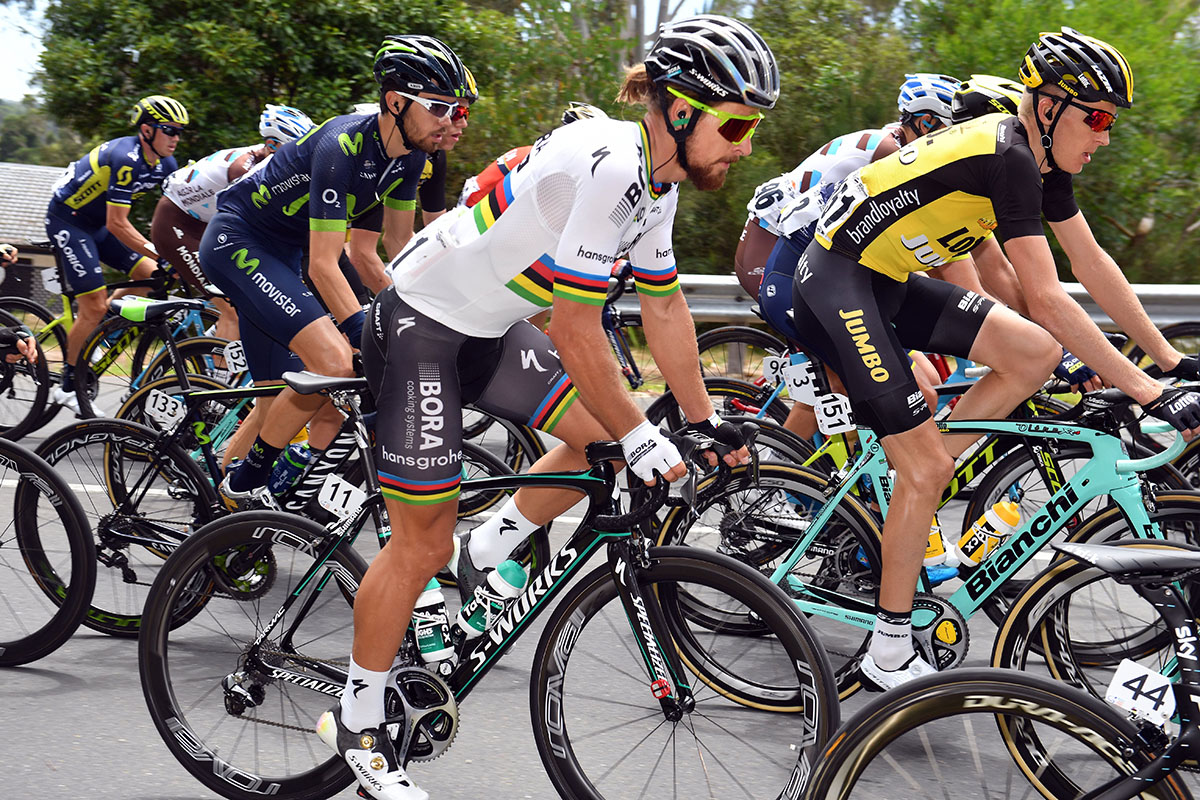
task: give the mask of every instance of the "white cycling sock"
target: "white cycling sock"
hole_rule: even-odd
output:
[[[379,672],[365,669],[359,665],[351,658],[347,680],[341,701],[341,720],[347,729],[353,732],[358,732],[381,725],[384,720],[384,690],[390,671]]]
[[[472,563],[479,569],[494,568],[504,561],[521,542],[539,528],[539,524],[530,521],[519,511],[514,498],[510,496],[500,511],[471,532],[468,545]]]
[[[890,612],[877,606],[877,615],[868,653],[881,669],[891,671],[901,668],[913,654],[911,631],[911,611],[902,613]]]

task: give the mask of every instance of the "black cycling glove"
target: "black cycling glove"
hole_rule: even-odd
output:
[[[1200,394],[1176,388],[1167,388],[1155,401],[1143,407],[1147,414],[1168,422],[1176,429],[1182,431],[1200,427]]]
[[[1187,381],[1196,381],[1200,380],[1200,359],[1184,356],[1176,366],[1170,370],[1164,372],[1164,376]]]
[[[740,426],[725,422],[721,422],[715,413],[711,418],[699,422],[689,423],[681,432],[688,435],[713,439],[717,446],[713,448],[716,453],[721,456],[746,446],[747,442]],[[714,424],[715,419],[719,424]]]
[[[0,356],[20,353],[16,346],[18,342],[27,338],[31,335],[28,330],[23,327],[18,326],[0,327]]]

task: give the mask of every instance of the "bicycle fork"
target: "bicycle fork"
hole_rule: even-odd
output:
[[[695,703],[693,691],[686,679],[678,653],[671,643],[673,639],[659,600],[654,591],[646,592],[637,579],[640,571],[650,566],[648,543],[643,539],[624,539],[611,545],[608,554],[608,561],[620,599],[649,675],[649,691],[658,700],[667,721],[677,722],[694,709]]]

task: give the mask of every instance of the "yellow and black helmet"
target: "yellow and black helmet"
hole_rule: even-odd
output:
[[[188,110],[179,102],[170,97],[163,95],[151,95],[138,100],[133,107],[131,117],[131,123],[135,125],[145,124],[163,124],[179,126],[186,126],[189,122]]]
[[[955,91],[952,102],[952,123],[956,124],[992,113],[1016,115],[1024,89],[1020,83],[993,75],[973,74],[969,79],[961,82]]]
[[[1060,33],[1044,32],[1040,34],[1039,40],[1030,47],[1019,70],[1019,75],[1025,86],[1035,89],[1048,85],[1058,86],[1070,96],[1086,103],[1109,101],[1122,108],[1131,108],[1133,100],[1133,76],[1128,61],[1116,48],[1100,40],[1084,35],[1064,25]]]

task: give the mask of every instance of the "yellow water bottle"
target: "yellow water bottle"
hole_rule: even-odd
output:
[[[942,536],[942,530],[936,514],[935,514],[930,526],[929,536],[924,558],[924,567],[935,566],[945,563],[946,559],[946,551]]]
[[[1000,545],[1006,537],[1015,531],[1021,522],[1020,507],[1010,500],[1001,500],[984,513],[963,536],[954,548],[962,564],[966,566],[975,566]]]

